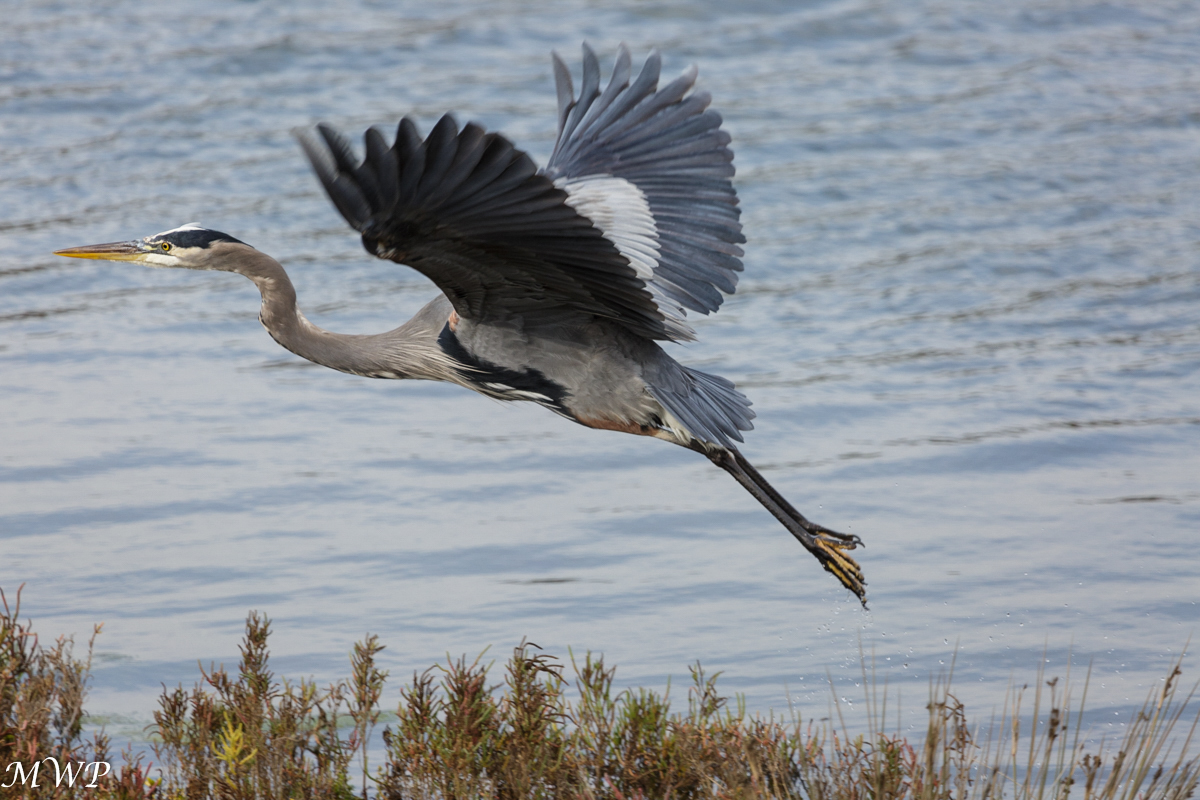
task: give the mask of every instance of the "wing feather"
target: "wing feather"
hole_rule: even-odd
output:
[[[579,92],[576,96],[570,70],[556,54],[553,59],[558,109],[558,137],[548,167],[540,173],[528,156],[499,135],[471,123],[460,129],[448,114],[422,139],[410,118],[402,119],[391,146],[377,129],[365,133],[365,158],[360,161],[348,141],[327,125],[317,126],[317,136],[301,136],[301,143],[330,199],[375,255],[409,265],[431,278],[447,294],[459,315],[473,319],[575,315],[611,318],[647,338],[685,340],[695,335],[685,321],[687,310],[711,314],[736,287],[743,239],[728,136],[707,92],[693,90],[698,72],[692,67],[660,89],[661,57],[654,51],[634,78],[628,48],[620,46],[609,82],[603,86],[596,54],[585,43]]]
[[[660,89],[661,57],[652,52],[638,76],[631,82],[629,49],[620,46],[610,82],[600,91],[598,61],[590,47],[583,45],[583,78],[579,95],[575,97],[569,69],[556,54],[553,59],[559,110],[559,136],[544,174],[576,198],[572,203],[583,216],[604,219],[609,227],[596,223],[643,272],[649,263],[648,285],[675,339],[690,338],[691,332],[684,319],[688,310],[709,313],[718,309],[724,297],[735,290],[743,242],[736,193],[731,182],[734,172],[730,138],[706,91],[692,91],[697,75],[694,66]],[[633,202],[622,181],[635,187],[643,202]],[[614,178],[608,185],[595,179]]]
[[[471,123],[460,129],[448,114],[422,140],[410,119],[401,120],[391,147],[375,128],[365,133],[365,157],[361,162],[343,136],[324,124],[317,127],[318,136],[300,135],[301,143],[326,191],[347,221],[362,234],[364,246],[377,256],[408,265],[429,277],[443,290],[460,316],[474,320],[590,318],[598,316],[616,321],[642,337],[668,339],[674,335],[645,281],[612,241],[567,203],[568,194],[538,172],[529,157],[502,137]],[[598,70],[583,82],[598,84]]]
[[[415,125],[409,118],[403,118],[399,124],[392,149],[396,157],[400,172],[399,193],[401,197],[410,197],[414,195],[425,165],[425,150]]]

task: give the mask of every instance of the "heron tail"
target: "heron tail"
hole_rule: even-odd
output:
[[[853,592],[866,609],[865,579],[857,562],[843,552],[854,549],[863,543],[857,536],[835,532],[810,521],[801,514],[733,447],[705,449],[697,448],[715,464],[730,474],[776,518],[820,562],[824,569],[834,575],[844,587]]]
[[[710,447],[733,448],[732,440],[743,441],[741,432],[753,429],[752,419],[756,416],[750,402],[728,379],[683,366],[668,358],[661,365],[655,380],[646,382],[648,391],[682,426],[685,432],[678,443],[688,446],[685,442],[692,437]]]

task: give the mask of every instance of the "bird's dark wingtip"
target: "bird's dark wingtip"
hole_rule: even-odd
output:
[[[347,169],[347,162],[352,156],[348,145],[338,132],[322,122],[313,128],[293,128],[292,133],[300,145],[327,194],[343,217],[356,230],[362,231],[371,216],[371,209],[356,183],[353,172]]]

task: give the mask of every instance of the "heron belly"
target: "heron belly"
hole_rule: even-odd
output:
[[[662,408],[647,390],[641,375],[645,345],[640,341],[621,341],[621,334],[602,324],[579,328],[527,331],[516,325],[495,325],[460,319],[454,329],[447,323],[437,341],[444,352],[463,365],[458,382],[476,391],[502,400],[531,400],[589,427],[649,435],[662,424]]]
[[[496,399],[512,401],[523,400],[536,402],[564,416],[571,416],[563,402],[567,394],[565,387],[548,378],[537,369],[526,367],[510,367],[495,363],[474,353],[462,344],[456,333],[458,320],[456,313],[443,328],[438,338],[438,344],[444,352],[462,366],[458,370],[461,383],[468,388]]]

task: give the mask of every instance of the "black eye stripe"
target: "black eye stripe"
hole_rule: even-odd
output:
[[[213,242],[223,242],[239,244],[245,244],[239,240],[222,232],[205,229],[187,229],[167,233],[157,240],[159,244],[183,248],[208,248]]]

